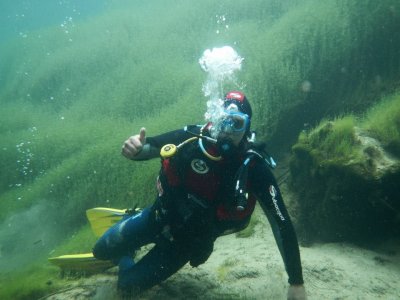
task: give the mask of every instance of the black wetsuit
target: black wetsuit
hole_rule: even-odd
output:
[[[239,152],[231,157],[216,161],[207,157],[201,149],[197,140],[184,144],[172,158],[163,159],[160,174],[157,179],[158,193],[157,200],[151,207],[144,209],[141,214],[126,218],[120,223],[110,229],[97,243],[94,249],[95,256],[101,259],[112,259],[119,260],[119,286],[124,289],[135,288],[143,289],[148,288],[166,279],[188,262],[196,266],[206,261],[213,249],[213,243],[218,236],[243,229],[247,225],[255,206],[257,198],[270,223],[288,275],[290,284],[303,284],[303,278],[298,243],[294,229],[275,179],[269,167],[261,157],[254,157],[249,164],[245,188],[248,195],[246,204],[243,210],[237,211],[234,195],[234,188],[239,169],[246,157],[244,153]],[[157,150],[168,144],[178,145],[194,136],[182,129],[146,139],[146,143]],[[141,246],[152,242],[157,245],[136,264],[128,256]],[[211,153],[215,150],[213,145],[204,145]],[[189,129],[198,134],[200,128],[194,126]]]

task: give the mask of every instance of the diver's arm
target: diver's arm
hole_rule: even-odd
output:
[[[157,147],[152,146],[148,143],[147,143],[145,144],[144,144],[139,152],[135,155],[130,158],[132,160],[138,161],[143,160],[147,160],[152,159],[158,157],[160,153],[160,149],[156,148]]]
[[[146,130],[143,126],[143,128],[141,128],[139,134],[129,137],[124,143],[122,147],[122,155],[129,159],[135,160],[138,159],[147,159],[151,158],[151,147],[146,146]],[[143,152],[143,154],[139,155],[139,154]]]
[[[146,160],[154,158],[159,157],[161,148],[167,144],[173,144],[177,145],[189,138],[193,136],[187,132],[183,129],[168,132],[157,136],[151,137],[146,137],[146,132],[145,128],[141,128],[140,133],[136,135],[129,137],[124,143],[122,147],[122,155],[129,159],[137,161],[142,160]]]
[[[288,282],[292,285],[302,285],[303,283],[302,269],[298,244],[297,237],[289,215],[285,206],[279,189],[275,179],[268,167],[263,164],[256,164],[258,165],[252,173],[257,175],[251,179],[255,183],[254,187],[259,200],[259,202],[271,225],[275,239],[284,262],[287,273],[289,278]]]

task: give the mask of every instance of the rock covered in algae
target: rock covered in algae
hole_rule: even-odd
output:
[[[353,120],[344,118],[339,120],[324,122],[312,131],[302,133],[297,144],[293,146],[290,164],[291,178],[291,187],[296,193],[298,227],[300,239],[305,243],[319,241],[340,241],[359,242],[363,243],[396,236],[400,233],[400,159],[387,151],[378,140],[370,136],[367,131],[355,126]]]

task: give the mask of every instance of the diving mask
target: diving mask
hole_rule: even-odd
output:
[[[246,114],[237,111],[225,110],[220,122],[220,127],[222,132],[227,133],[237,133],[241,132],[246,131],[249,125],[249,116]]]

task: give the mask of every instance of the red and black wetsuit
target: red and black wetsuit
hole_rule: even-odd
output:
[[[175,195],[175,197],[194,198],[195,208],[201,210],[203,206],[212,212],[205,215],[214,222],[214,230],[219,234],[232,230],[241,229],[248,221],[258,200],[270,223],[287,271],[290,284],[303,284],[302,271],[297,238],[289,215],[285,206],[277,183],[270,169],[262,159],[253,159],[249,167],[248,179],[246,185],[248,196],[248,201],[244,211],[237,211],[233,195],[235,184],[235,177],[238,170],[243,161],[244,157],[239,154],[236,157],[214,161],[205,156],[199,148],[196,140],[188,145],[182,147],[174,157],[163,161],[161,176],[166,177],[162,181],[164,190],[173,189],[172,193],[183,193],[183,195]],[[173,144],[177,145],[193,136],[183,129],[148,138],[147,143],[156,148],[160,148],[166,144]],[[189,130],[198,134],[200,127],[192,126]],[[176,203],[171,200],[173,207],[167,207],[172,210],[177,209]],[[192,213],[190,209],[186,209],[188,214]],[[173,216],[178,218],[183,216]]]
[[[144,290],[151,287],[170,277],[188,262],[194,267],[206,261],[213,250],[214,241],[218,236],[243,229],[247,225],[255,206],[257,199],[269,220],[289,277],[289,284],[303,284],[299,249],[295,232],[275,179],[270,169],[262,158],[256,156],[249,160],[244,188],[249,195],[242,211],[237,210],[235,191],[239,170],[247,160],[245,147],[234,155],[217,161],[209,158],[199,146],[198,141],[192,141],[179,148],[178,153],[167,159],[162,159],[162,167],[157,181],[158,195],[155,203],[138,214],[126,217],[107,231],[97,242],[93,250],[95,258],[116,261],[119,266],[118,287],[125,290],[136,289]],[[145,143],[154,150],[150,156],[141,159],[155,158],[165,144],[178,145],[194,136],[183,129],[148,138]],[[132,259],[132,254],[137,248],[150,243],[155,243],[154,247],[136,263]],[[206,144],[208,154],[218,154],[211,144]],[[200,127],[193,126],[189,129],[196,134],[200,132]]]

